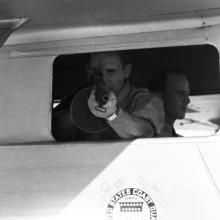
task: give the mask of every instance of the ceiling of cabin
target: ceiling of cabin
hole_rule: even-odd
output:
[[[189,12],[198,10],[202,10],[220,8],[220,0],[0,0],[0,20],[18,18],[24,17],[30,19],[22,28],[22,30],[29,30],[51,28],[65,24],[67,26],[76,27],[96,25],[100,25],[131,22],[146,21],[148,16],[152,15],[156,15],[185,12]]]

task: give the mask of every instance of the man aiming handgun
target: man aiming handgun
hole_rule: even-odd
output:
[[[92,133],[85,131],[74,122],[69,109],[64,109],[62,113],[54,113],[59,117],[54,117],[55,119],[53,126],[53,133],[56,139],[65,141],[66,140],[102,140],[125,139],[133,139],[139,137],[153,137],[160,132],[164,124],[164,113],[162,100],[158,97],[149,92],[148,88],[136,88],[130,85],[128,80],[130,76],[132,66],[130,62],[128,52],[118,51],[111,52],[103,52],[91,54],[90,61],[88,67],[88,78],[91,79],[95,73],[99,72],[102,81],[104,82],[100,84],[108,91],[104,95],[104,102],[100,104],[100,88],[97,89],[97,84],[93,86],[89,93],[86,109],[87,107],[91,115],[98,119],[104,120],[107,126],[103,131]],[[105,90],[101,89],[101,93]]]

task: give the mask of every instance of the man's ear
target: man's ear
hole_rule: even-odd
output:
[[[132,64],[129,64],[125,65],[124,71],[125,75],[126,80],[127,79],[131,76],[130,75],[132,68]]]

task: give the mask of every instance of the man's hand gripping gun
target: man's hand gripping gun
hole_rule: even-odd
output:
[[[90,110],[88,106],[88,98],[91,97],[91,92],[94,93],[94,100],[96,103],[94,107],[95,110],[100,113],[103,114],[107,113],[107,109],[104,106],[109,102],[110,98],[110,91],[107,86],[104,80],[103,74],[101,70],[97,68],[92,69],[91,77],[89,85],[93,87],[87,87],[79,91],[74,97],[71,103],[71,115],[75,125],[80,129],[88,133],[98,133],[104,130],[108,127],[108,125],[104,119],[93,115]]]
[[[106,108],[104,106],[109,100],[109,95],[110,91],[106,84],[104,80],[104,77],[102,71],[98,68],[94,68],[92,72],[92,78],[94,90],[95,99],[98,105],[98,106],[95,107],[97,111],[106,112]]]

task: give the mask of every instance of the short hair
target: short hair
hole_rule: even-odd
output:
[[[119,50],[115,51],[111,51],[95,52],[90,54],[90,59],[92,54],[96,55],[94,54],[105,53],[114,53],[119,55],[120,60],[123,67],[127,66],[126,65],[131,63],[131,55],[130,51],[126,50]]]
[[[168,75],[172,73],[175,74],[180,75],[186,77],[186,74],[182,71],[178,69],[165,69],[167,70],[162,70],[152,75],[152,76],[149,80],[147,84],[149,90],[154,93],[159,93],[164,94],[166,91],[166,83]]]
[[[118,53],[122,64],[124,68],[128,63],[129,65],[131,62],[131,55],[130,51],[124,50],[120,51],[116,51],[116,53]]]

